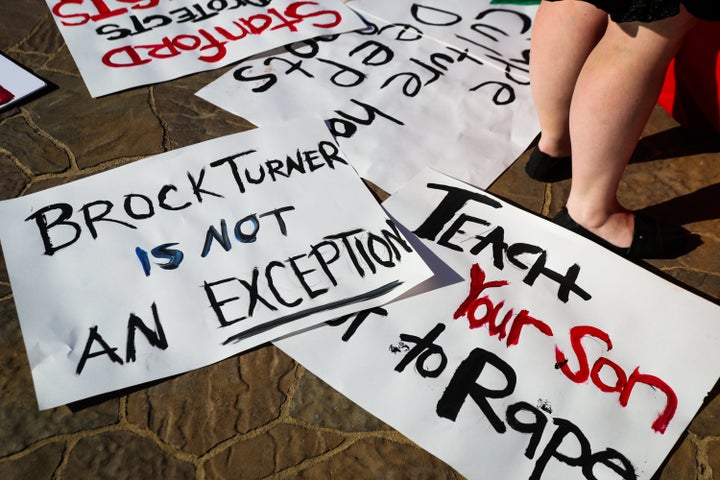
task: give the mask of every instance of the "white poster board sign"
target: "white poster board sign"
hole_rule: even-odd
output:
[[[358,28],[363,24],[340,0],[292,1],[288,0],[81,0],[45,0],[73,56],[91,95],[96,97],[137,86],[165,81],[189,74],[221,67],[254,54],[306,38],[326,34],[335,34]]]
[[[19,65],[4,55],[0,53],[0,110],[8,108],[30,95],[46,87],[46,82]]]
[[[275,338],[337,316],[387,302],[429,276],[431,272],[392,223],[332,139],[321,120],[265,128],[223,137],[163,154],[55,188],[0,203],[0,237],[41,410],[204,366]]]
[[[688,425],[717,380],[720,361],[720,308],[666,281],[579,236],[475,188],[428,170],[383,204],[395,219],[417,234],[430,252],[463,277],[459,283],[343,318],[303,334],[276,341],[277,345],[329,384],[471,479],[650,479]]]
[[[284,47],[240,62],[236,67],[199,91],[197,95],[256,124],[263,125],[278,118],[291,119],[312,112],[324,118],[338,142],[351,158],[359,174],[389,192],[394,192],[427,165],[482,187],[487,186],[508,167],[537,135],[539,128],[530,93],[528,75],[529,37],[536,6],[496,6],[485,0],[478,2],[423,0],[418,2],[400,1],[355,1],[348,4],[361,12],[367,24],[363,29],[337,36],[325,36],[293,43]]]

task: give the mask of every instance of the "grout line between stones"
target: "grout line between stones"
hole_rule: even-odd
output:
[[[169,142],[168,126],[159,113],[155,97],[155,87],[151,85],[148,89],[148,104],[150,109],[153,114],[157,119],[160,126],[162,130],[162,148],[164,152],[168,151],[168,140]]]
[[[544,187],[544,192],[543,201],[542,205],[541,212],[543,216],[548,217],[550,212],[550,205],[552,201],[552,187],[550,183],[546,183]]]
[[[69,169],[78,172],[81,171],[77,164],[76,157],[68,146],[51,135],[36,124],[31,115],[25,108],[21,108],[21,115],[25,120],[26,122],[38,136],[43,137],[65,153],[68,158],[70,165]]]

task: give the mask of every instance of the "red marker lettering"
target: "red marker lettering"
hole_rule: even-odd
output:
[[[123,7],[123,8],[112,9],[106,4],[104,0],[88,0],[93,5],[95,12],[79,11],[70,7],[70,12],[66,7],[69,5],[83,5],[86,0],[62,0],[54,5],[51,10],[54,15],[62,19],[61,24],[68,26],[78,26],[86,24],[90,20],[95,21],[102,20],[127,13],[128,9]]]
[[[586,336],[592,336],[601,340],[607,345],[608,350],[612,349],[612,343],[608,335],[600,329],[590,326],[575,326],[570,331],[570,338],[572,347],[578,360],[579,366],[578,370],[574,373],[567,365],[568,361],[566,357],[560,349],[556,346],[556,364],[560,366],[560,370],[571,380],[576,383],[583,383],[587,381],[590,375],[590,370],[587,355],[581,341]]]
[[[339,12],[328,10],[324,10],[303,14],[298,12],[299,9],[306,5],[319,5],[315,2],[306,1],[302,2],[295,2],[289,5],[284,12],[286,16],[302,20],[309,18],[324,16],[330,16],[328,23],[312,23],[313,27],[324,28],[331,28],[336,26],[341,22],[342,18]]]
[[[664,433],[673,417],[676,411],[678,403],[677,396],[674,391],[669,385],[659,378],[652,375],[641,374],[637,366],[630,376],[623,390],[620,395],[620,403],[623,407],[627,406],[631,394],[634,387],[637,383],[644,383],[663,392],[666,396],[666,406],[663,412],[660,413],[652,425],[652,429],[659,433]]]
[[[502,300],[496,304],[486,295],[480,296],[486,288],[502,287],[510,283],[505,280],[499,280],[486,282],[486,274],[477,263],[471,266],[470,273],[470,291],[467,297],[454,313],[453,318],[457,319],[464,316],[468,319],[470,329],[478,328],[488,324],[488,330],[491,336],[498,335],[498,340],[502,340],[506,337],[507,328],[512,318],[512,323],[506,344],[509,347],[518,344],[524,326],[530,325],[547,336],[553,336],[552,329],[544,322],[529,315],[528,310],[522,310],[513,318],[513,308],[504,314],[502,321],[498,325],[497,318],[505,302]],[[478,318],[478,311],[481,307],[485,313]]]
[[[476,263],[471,266],[470,272],[471,278],[470,291],[467,298],[463,301],[454,314],[452,318],[456,319],[467,314],[470,306],[480,295],[486,288],[498,287],[508,285],[508,282],[504,280],[485,282],[486,274],[479,265]]]
[[[663,393],[666,398],[665,408],[651,425],[652,429],[660,434],[665,432],[677,409],[678,399],[673,389],[665,382],[656,376],[640,373],[637,366],[629,377],[624,370],[614,362],[604,357],[598,358],[590,369],[587,354],[580,341],[586,336],[592,336],[604,342],[607,346],[608,351],[613,348],[609,335],[596,327],[588,326],[577,326],[572,328],[570,332],[571,344],[578,361],[578,370],[574,372],[567,365],[567,358],[560,349],[556,346],[556,366],[574,383],[585,383],[589,378],[600,391],[607,393],[619,393],[619,402],[622,407],[627,406],[634,387],[638,383],[643,383]],[[600,377],[600,371],[605,367],[609,367],[614,373],[616,380],[614,385],[608,385]]]

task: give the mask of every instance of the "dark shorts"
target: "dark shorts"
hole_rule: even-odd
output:
[[[720,0],[584,0],[607,12],[612,20],[617,23],[634,21],[645,22],[650,22],[664,19],[679,14],[680,4],[684,5],[688,12],[701,19],[711,21],[720,21]]]

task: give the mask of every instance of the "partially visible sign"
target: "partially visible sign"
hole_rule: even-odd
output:
[[[522,152],[540,131],[529,87],[528,71],[530,30],[536,7],[490,5],[489,1],[423,0],[418,2],[361,0],[348,3],[363,15],[367,27],[341,35],[324,36],[296,42],[279,49],[242,61],[230,71],[199,91],[197,95],[258,125],[305,116],[311,111],[325,119],[338,142],[350,157],[359,174],[392,194],[427,165],[483,188],[493,182]]]
[[[336,319],[328,325],[275,342],[280,348],[348,397],[471,479],[650,479],[688,425],[717,380],[720,369],[720,307],[666,281],[579,236],[478,189],[428,170],[383,204],[391,215],[418,236],[428,250],[463,279],[440,289]]]
[[[47,86],[46,82],[13,61],[4,55],[0,53],[0,110],[8,108],[20,101],[24,98],[43,89]]]
[[[174,0],[170,1],[150,0],[46,0],[56,22],[74,58],[91,95],[95,97],[142,85],[165,81],[193,73],[217,68],[272,48],[322,34],[335,34],[359,28],[363,22],[339,0],[201,0]]]

